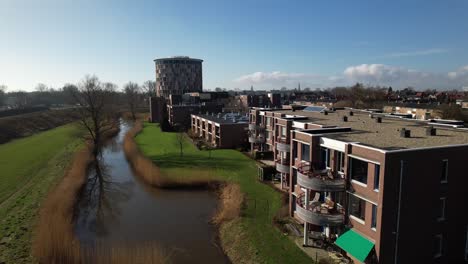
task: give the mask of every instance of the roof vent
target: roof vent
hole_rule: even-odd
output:
[[[411,136],[411,130],[408,130],[404,128],[403,127],[400,131],[400,137],[406,138],[410,138]]]
[[[352,116],[354,115],[353,111],[349,111],[349,115]]]
[[[343,121],[344,122],[348,122],[348,118],[345,114],[345,117],[344,115],[342,119]]]
[[[377,117],[376,120],[377,123],[382,123],[382,117]]]
[[[328,115],[328,111],[324,111],[323,113],[324,115]]]
[[[428,127],[426,129],[426,135],[429,136],[436,136],[436,129],[432,126]]]

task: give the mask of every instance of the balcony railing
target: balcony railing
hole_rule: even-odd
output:
[[[248,129],[252,131],[261,131],[265,130],[265,126],[264,125],[260,125],[252,123],[251,122],[248,126]]]
[[[289,159],[281,161],[280,159],[279,159],[275,161],[276,163],[276,169],[278,172],[285,173],[290,173],[290,168]]]
[[[290,142],[285,138],[281,137],[277,137],[276,142],[276,149],[283,152],[290,152]]]
[[[346,187],[346,183],[344,179],[335,177],[333,173],[330,169],[319,170],[313,169],[313,166],[309,165],[303,165],[298,167],[297,176],[297,182],[300,186],[317,191],[331,192],[344,191]]]
[[[345,217],[343,208],[339,208],[335,205],[331,206],[330,204],[322,202],[316,201],[309,202],[308,206],[305,204],[305,200],[304,193],[297,198],[296,215],[304,221],[315,225],[324,226],[338,226],[344,224]]]
[[[263,137],[249,136],[248,141],[249,139],[249,143],[265,143],[265,138]]]

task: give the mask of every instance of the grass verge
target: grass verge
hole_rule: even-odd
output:
[[[257,168],[255,162],[236,150],[223,150],[201,151],[197,149],[187,140],[183,143],[183,155],[180,155],[177,145],[176,133],[162,132],[157,124],[144,123],[144,130],[136,136],[136,141],[140,150],[156,164],[162,174],[188,181],[195,180],[201,175],[213,175],[217,180],[238,184],[242,193],[245,202],[241,212],[241,216],[229,221],[223,222],[220,227],[220,235],[221,243],[225,251],[234,263],[312,263],[311,259],[290,240],[273,226],[273,219],[282,205],[282,195],[270,187],[257,181]]]
[[[32,263],[31,249],[32,229],[36,221],[41,202],[51,188],[63,175],[64,171],[68,166],[78,148],[82,145],[81,141],[76,135],[76,128],[72,125],[66,125],[25,138],[0,145],[0,262],[11,263]]]

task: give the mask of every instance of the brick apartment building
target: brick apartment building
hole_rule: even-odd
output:
[[[206,142],[217,148],[235,148],[247,143],[246,132],[248,125],[248,118],[239,114],[231,113],[224,114],[218,113],[220,114],[205,114],[191,115],[191,129],[194,134],[197,135]]]
[[[253,151],[269,151],[273,153],[277,171],[282,174],[282,187],[289,192],[289,214],[304,226],[304,246],[316,245],[324,240],[334,241],[355,263],[466,263],[468,259],[468,208],[466,187],[468,183],[468,131],[444,126],[428,126],[428,122],[391,118],[386,115],[354,110],[323,111],[315,106],[301,110],[251,109],[249,119],[249,140]]]

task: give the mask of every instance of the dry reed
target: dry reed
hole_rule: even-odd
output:
[[[75,238],[73,230],[73,223],[74,207],[80,191],[86,180],[86,174],[88,166],[93,159],[91,152],[91,148],[89,145],[84,149],[78,152],[75,156],[72,164],[66,175],[60,183],[49,194],[44,203],[41,207],[39,221],[35,230],[35,234],[33,240],[33,254],[39,263],[80,263],[80,248],[79,241]]]
[[[232,220],[239,216],[241,211],[242,205],[244,200],[244,196],[238,184],[230,183],[224,185],[221,190],[219,195],[220,201],[219,209],[212,219],[214,224],[220,224],[223,222]]]
[[[218,185],[220,181],[216,181],[208,172],[200,172],[192,177],[188,178],[172,177],[163,173],[157,165],[153,161],[142,154],[137,145],[134,139],[137,134],[141,132],[143,125],[141,121],[136,121],[133,128],[125,135],[123,147],[126,158],[136,174],[141,177],[144,181],[152,186],[160,188],[178,188],[176,189],[188,188],[192,189],[199,188],[211,188]]]

